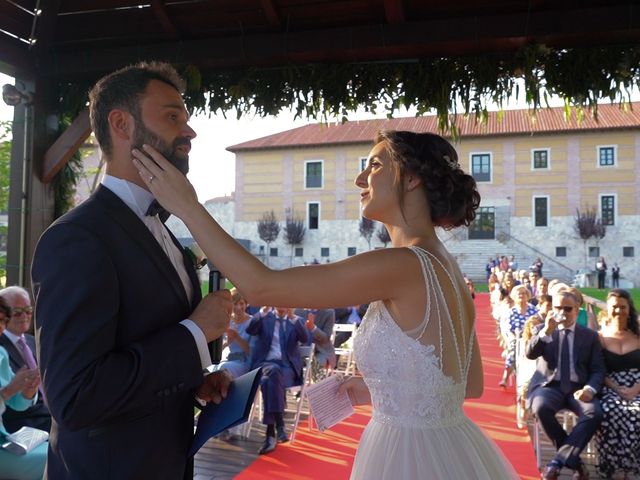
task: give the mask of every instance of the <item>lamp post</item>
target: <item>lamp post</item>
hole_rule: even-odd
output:
[[[26,272],[26,241],[27,219],[27,206],[29,183],[29,177],[31,169],[29,168],[32,149],[32,136],[31,131],[33,120],[33,95],[28,92],[20,90],[13,85],[5,84],[2,88],[2,98],[5,104],[14,107],[21,105],[24,107],[24,120],[22,149],[21,172],[21,187],[19,199],[20,200],[19,233],[17,241],[18,253],[18,271],[16,281],[12,281],[10,273],[9,265],[7,265],[7,281],[21,285],[26,285],[26,280],[25,276]],[[12,242],[8,242],[8,250],[10,249]],[[12,194],[11,198],[16,198]],[[16,177],[11,175],[12,179]]]

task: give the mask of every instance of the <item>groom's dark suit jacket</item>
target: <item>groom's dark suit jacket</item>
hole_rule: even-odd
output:
[[[165,253],[143,222],[111,190],[101,186],[88,200],[56,221],[41,237],[34,256],[32,277],[36,299],[35,323],[41,372],[53,423],[49,446],[47,471],[49,479],[181,479],[188,468],[187,453],[193,435],[194,391],[203,381],[202,367],[193,335],[178,322],[189,317],[201,297],[196,273],[185,254],[183,259],[192,279],[194,298],[188,299],[178,275]]]
[[[49,412],[40,394],[35,404],[27,409],[22,411],[18,411],[13,409],[7,405],[6,410],[2,416],[4,426],[8,432],[12,433],[23,426],[28,426],[44,430],[49,431],[51,426],[51,418]],[[9,355],[10,367],[14,373],[22,368],[27,366],[21,354],[9,338],[4,334],[0,336],[0,346],[4,347]],[[36,354],[36,344],[35,339],[32,335],[24,334],[25,341],[34,354]]]

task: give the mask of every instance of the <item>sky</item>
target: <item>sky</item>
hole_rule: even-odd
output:
[[[192,117],[190,124],[199,136],[193,140],[190,156],[190,172],[188,176],[195,188],[200,201],[204,202],[209,199],[230,194],[235,188],[235,155],[225,150],[228,147],[240,143],[316,122],[315,120],[295,119],[293,112],[286,112],[276,117],[263,118],[246,116],[237,121],[234,112],[229,112],[226,119],[221,115],[208,117],[204,115]],[[13,109],[0,100],[0,120],[12,120]],[[358,112],[350,116],[349,120],[361,120],[381,117],[385,114],[374,115]],[[0,85],[14,83],[12,78],[0,73]],[[526,108],[525,103],[521,100],[506,107],[508,108]],[[560,99],[551,99],[551,106],[563,105]],[[640,100],[640,92],[635,91],[632,97],[635,101]],[[411,116],[412,112],[398,112],[395,116]]]

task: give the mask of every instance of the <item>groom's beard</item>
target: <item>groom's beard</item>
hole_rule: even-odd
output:
[[[186,176],[189,170],[189,156],[180,152],[177,148],[182,145],[188,145],[190,148],[190,139],[183,137],[177,137],[171,145],[149,129],[140,120],[136,124],[133,146],[143,152],[142,145],[146,144],[150,145],[160,152],[167,160]]]

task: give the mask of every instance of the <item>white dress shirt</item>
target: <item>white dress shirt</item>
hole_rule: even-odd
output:
[[[157,215],[153,216],[147,216],[146,211],[154,199],[153,195],[148,191],[129,181],[109,175],[105,175],[101,183],[125,203],[140,219],[147,227],[154,236],[166,254],[180,278],[188,299],[192,299],[193,287],[183,262],[183,255],[170,237],[166,228]],[[212,364],[205,336],[201,329],[190,319],[186,319],[179,322],[190,331],[193,336],[197,346],[203,370]]]

